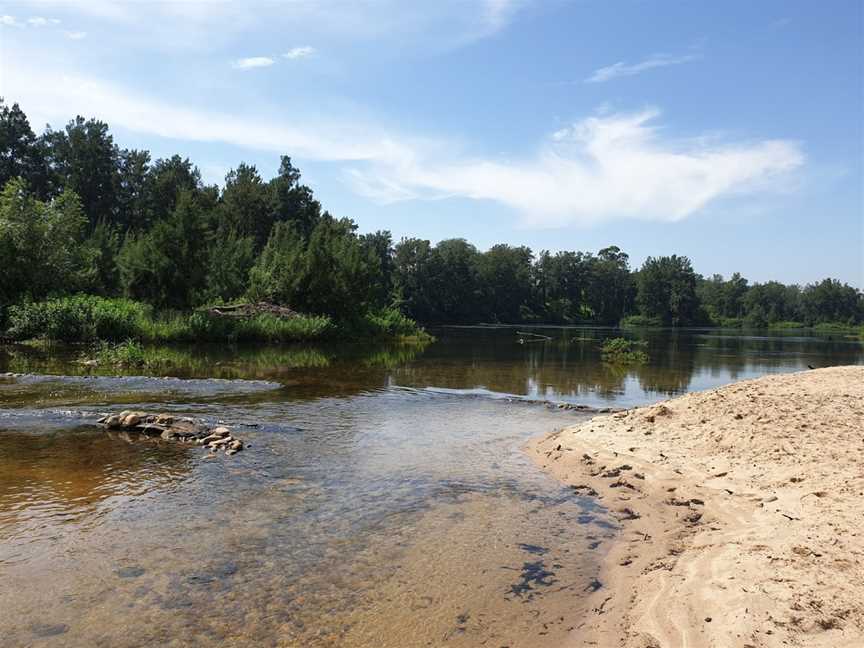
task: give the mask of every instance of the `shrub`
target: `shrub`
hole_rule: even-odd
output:
[[[141,304],[126,299],[109,299],[88,295],[77,295],[40,302],[27,302],[9,308],[9,334],[18,339],[39,338],[71,342],[97,340],[119,340],[140,337],[144,322],[149,316],[149,309]]]
[[[660,317],[639,315],[633,315],[622,318],[619,325],[622,328],[662,327],[663,323]]]
[[[795,321],[778,321],[770,324],[769,327],[771,329],[776,329],[780,330],[785,329],[799,329],[806,328],[805,324],[801,322]]]
[[[647,342],[629,340],[625,338],[618,337],[605,340],[601,348],[603,361],[614,364],[645,364],[648,360],[648,355],[641,347],[646,346]]]

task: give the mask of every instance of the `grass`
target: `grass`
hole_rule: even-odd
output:
[[[149,343],[200,342],[236,343],[251,342],[279,343],[304,342],[331,339],[345,340],[358,339],[388,339],[430,341],[431,337],[413,321],[393,308],[361,315],[351,322],[336,324],[327,316],[301,315],[287,319],[266,313],[249,318],[229,318],[212,315],[202,311],[157,313],[148,305],[130,300],[89,295],[76,295],[39,302],[26,302],[8,308],[9,336],[18,340],[38,339],[68,342],[145,342]]]
[[[663,323],[661,319],[657,317],[640,315],[631,315],[621,319],[619,326],[621,328],[639,328],[648,327],[655,328],[662,327]]]
[[[646,342],[629,340],[625,338],[618,337],[608,339],[604,341],[601,347],[601,353],[603,361],[610,364],[643,364],[647,363],[649,358],[647,352],[643,349],[647,344]]]

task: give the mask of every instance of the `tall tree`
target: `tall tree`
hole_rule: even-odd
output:
[[[27,185],[37,198],[47,199],[49,186],[48,173],[43,150],[30,126],[29,121],[16,102],[10,108],[0,97],[0,188],[4,187],[9,180],[20,177],[24,179]]]
[[[514,247],[504,244],[497,244],[480,256],[478,263],[478,274],[487,311],[495,322],[521,322],[528,316],[527,307],[532,291],[532,264],[533,256],[530,248],[524,246]]]
[[[639,272],[637,281],[638,291],[637,298],[642,314],[660,319],[664,324],[676,326],[694,323],[698,303],[695,291],[696,279],[690,260],[686,257],[673,255],[661,257],[648,257]]]
[[[277,176],[270,180],[269,185],[271,196],[271,207],[275,221],[292,223],[295,229],[303,238],[308,239],[321,217],[321,205],[314,197],[312,190],[307,186],[300,183],[301,174],[298,168],[294,167],[289,156],[282,156]]]
[[[118,206],[116,194],[118,165],[118,152],[106,123],[93,119],[87,120],[79,116],[67,124],[64,130],[59,131],[47,130],[42,137],[47,155],[48,166],[55,181],[58,185],[55,190],[58,194],[61,189],[72,190],[80,197],[83,209],[89,220],[91,227],[100,222],[114,222]]]

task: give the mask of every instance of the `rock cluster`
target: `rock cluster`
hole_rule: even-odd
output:
[[[244,449],[243,441],[232,436],[228,427],[220,426],[211,428],[200,422],[188,417],[176,417],[172,415],[127,411],[99,418],[98,423],[109,429],[135,433],[150,437],[157,437],[166,440],[206,446],[214,452],[224,448],[226,454],[230,456]]]

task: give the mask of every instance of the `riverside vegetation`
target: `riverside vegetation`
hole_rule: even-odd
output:
[[[322,208],[288,156],[283,156],[276,177],[264,181],[255,166],[242,163],[227,174],[223,188],[205,184],[192,162],[179,156],[152,161],[148,151],[119,148],[104,122],[78,116],[59,131],[48,128],[37,137],[20,107],[0,102],[0,298],[0,329],[15,339],[37,337],[70,341],[299,341],[327,338],[417,338],[425,335],[416,323],[591,323],[632,326],[812,327],[829,331],[859,330],[864,320],[864,297],[859,289],[829,278],[803,287],[772,282],[751,284],[741,275],[701,277],[685,256],[649,257],[637,271],[630,268],[628,255],[615,245],[595,253],[569,251],[533,253],[528,247],[499,244],[484,252],[462,239],[431,241],[407,237],[395,243],[387,230],[361,234],[352,219],[335,217]],[[239,301],[267,301],[299,311],[289,319],[265,314],[241,319],[217,318],[201,307]]]

